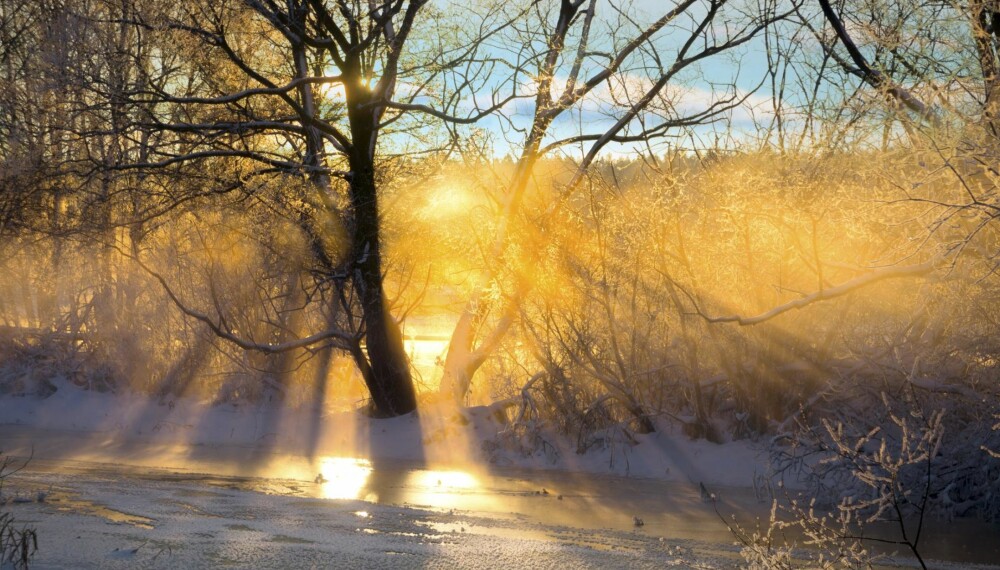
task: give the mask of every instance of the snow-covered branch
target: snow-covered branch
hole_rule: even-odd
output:
[[[940,266],[942,258],[938,257],[924,263],[902,266],[895,266],[882,268],[848,281],[837,286],[821,290],[775,307],[767,311],[754,316],[745,316],[736,314],[724,316],[711,316],[702,311],[697,305],[691,295],[682,289],[695,306],[696,312],[707,321],[711,323],[725,323],[734,322],[742,326],[756,325],[765,322],[791,310],[800,309],[815,303],[832,299],[843,296],[878,282],[893,279],[919,277],[929,274]]]
[[[261,343],[243,338],[229,330],[225,325],[223,320],[217,321],[210,316],[194,309],[185,304],[169,284],[166,278],[135,257],[120,249],[116,248],[121,253],[132,260],[139,267],[158,282],[171,301],[182,313],[203,323],[218,337],[231,343],[245,350],[250,350],[270,354],[277,354],[311,346],[324,341],[332,341],[336,347],[345,350],[349,350],[351,345],[359,342],[358,336],[340,329],[329,329],[304,337],[280,343]]]

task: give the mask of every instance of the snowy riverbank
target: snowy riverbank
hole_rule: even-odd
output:
[[[195,401],[151,402],[135,396],[102,394],[65,386],[47,399],[0,397],[0,447],[6,454],[31,459],[28,468],[6,482],[7,507],[19,523],[37,528],[41,539],[36,568],[306,567],[391,568],[618,568],[733,568],[742,560],[727,528],[701,492],[704,485],[716,495],[720,512],[748,517],[766,515],[767,507],[751,489],[756,476],[767,472],[767,457],[745,441],[723,444],[694,441],[662,424],[656,433],[629,438],[612,432],[580,455],[573,439],[544,433],[509,433],[484,407],[377,420],[355,412],[326,413],[317,409],[217,406]],[[955,526],[928,534],[927,547],[944,559],[992,562],[989,539],[977,525],[966,532]],[[934,567],[966,567],[941,563]]]
[[[134,444],[129,463],[140,465],[183,465],[185,456],[171,456],[170,446],[250,446],[263,452],[317,457],[326,456],[351,457],[449,466],[488,465],[533,469],[551,469],[655,479],[682,483],[750,487],[757,476],[768,472],[767,454],[748,442],[717,444],[693,440],[663,424],[657,433],[629,436],[614,430],[579,454],[573,438],[553,433],[504,433],[505,426],[495,420],[486,408],[470,408],[440,413],[436,410],[389,419],[374,419],[357,412],[329,413],[317,408],[286,409],[268,405],[251,406],[213,405],[192,400],[156,402],[134,395],[97,393],[66,384],[48,398],[0,397],[0,423],[43,430],[72,432],[89,441],[62,449],[56,440],[43,452],[53,458],[106,461],[122,459],[116,449],[128,442]]]

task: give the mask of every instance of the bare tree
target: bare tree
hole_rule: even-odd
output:
[[[310,238],[322,281],[335,284],[330,302],[346,310],[332,328],[316,334],[290,337],[282,332],[277,341],[259,342],[241,336],[226,326],[224,318],[187,307],[162,276],[157,277],[188,315],[205,322],[217,334],[247,349],[277,353],[325,341],[352,354],[371,395],[374,413],[388,417],[414,410],[416,398],[398,324],[390,313],[384,288],[379,196],[380,135],[401,116],[392,108],[400,80],[401,59],[420,16],[426,11],[426,1],[341,2],[336,5],[306,0],[282,4],[249,0],[245,2],[197,3],[153,17],[140,14],[131,22],[139,28],[171,37],[190,59],[163,88],[134,92],[132,100],[155,107],[143,120],[150,130],[174,133],[174,145],[152,152],[146,161],[128,167],[145,170],[197,163],[208,166],[226,158],[250,165],[233,177],[233,184],[244,185],[263,176],[301,177],[305,184],[290,186],[288,198],[305,200],[309,207],[301,211],[300,226]],[[196,51],[204,49],[222,70],[200,64]],[[356,301],[361,319],[351,316]],[[305,194],[293,197],[299,187]],[[161,109],[174,109],[166,116]]]
[[[562,184],[549,216],[584,183],[595,160],[609,145],[633,144],[648,149],[651,140],[673,134],[672,130],[713,122],[744,102],[751,92],[731,85],[694,110],[677,103],[676,94],[684,74],[710,58],[719,58],[747,43],[775,21],[786,17],[769,1],[750,6],[751,14],[740,13],[742,7],[723,0],[677,2],[658,15],[644,21],[621,6],[590,0],[563,0],[556,9],[546,11],[537,3],[525,39],[518,43],[530,50],[523,66],[531,66],[529,90],[534,96],[533,114],[523,137],[513,175],[502,195],[501,221],[495,233],[486,276],[463,310],[451,337],[441,385],[442,394],[459,403],[465,398],[474,375],[499,345],[517,317],[519,305],[531,284],[514,276],[514,285],[498,308],[484,300],[487,289],[503,279],[505,268],[498,262],[511,242],[512,227],[521,211],[525,194],[540,159],[574,147],[581,149],[567,182]],[[554,127],[560,118],[579,116],[582,107],[601,90],[615,108],[608,119],[570,134]],[[599,30],[604,25],[612,29],[601,34]]]

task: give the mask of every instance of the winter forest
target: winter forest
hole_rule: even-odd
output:
[[[0,0],[0,567],[661,568],[954,568],[1000,564],[1000,8],[990,0],[198,0]]]

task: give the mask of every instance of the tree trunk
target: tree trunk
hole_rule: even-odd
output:
[[[353,158],[350,195],[354,213],[354,237],[352,248],[354,268],[352,274],[353,282],[361,301],[365,330],[365,337],[370,373],[365,375],[365,381],[372,397],[373,411],[377,416],[389,417],[408,413],[416,409],[416,397],[401,333],[398,324],[388,311],[384,292],[380,250],[377,200],[372,161],[366,156],[358,158],[359,151]]]
[[[518,162],[513,181],[508,189],[500,224],[494,236],[493,248],[488,277],[481,282],[466,305],[452,334],[448,349],[439,393],[461,406],[469,391],[474,375],[498,346],[515,318],[518,300],[509,300],[504,308],[504,313],[490,332],[483,335],[481,329],[486,316],[486,309],[481,298],[487,284],[493,281],[503,269],[498,265],[509,242],[510,228],[519,212],[536,163],[541,142],[554,116],[538,112]],[[481,345],[476,348],[475,343],[479,336]]]
[[[439,389],[440,393],[456,404],[461,405],[469,390],[472,378],[478,368],[473,355],[473,334],[475,310],[467,307],[461,315],[451,336],[444,365],[443,375]]]
[[[372,95],[361,79],[360,62],[353,60],[346,64],[344,85],[352,140],[348,155],[352,175],[348,178],[352,220],[351,248],[349,262],[351,279],[361,302],[366,350],[351,351],[372,398],[372,413],[379,417],[393,417],[416,410],[416,394],[399,326],[389,312],[384,292],[381,259],[378,199],[375,178],[375,145],[377,137],[378,117],[371,105]],[[303,158],[306,165],[317,168],[311,177],[320,194],[330,190],[329,176],[318,173],[323,165],[324,143],[314,126],[307,130],[307,155]],[[312,117],[317,114],[311,85],[303,84],[299,89],[306,112]],[[298,78],[308,76],[304,46],[298,45],[294,55]]]
[[[1000,119],[1000,95],[998,85],[1000,78],[1000,62],[998,62],[998,43],[1000,43],[1000,13],[993,2],[979,2],[972,5],[973,14],[972,21],[973,34],[981,69],[984,86],[984,103],[983,112],[984,126],[994,135],[998,135],[998,127],[997,123]]]
[[[377,114],[370,108],[371,94],[361,81],[345,81],[349,117],[353,145],[349,153],[351,172],[349,180],[349,195],[353,217],[351,253],[352,281],[361,302],[369,369],[364,378],[372,398],[373,412],[376,416],[391,417],[408,413],[416,409],[416,397],[407,356],[398,324],[389,312],[383,286],[378,199],[375,177],[375,146],[377,134]]]

